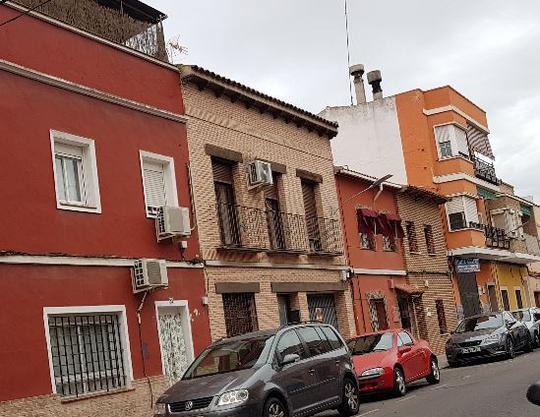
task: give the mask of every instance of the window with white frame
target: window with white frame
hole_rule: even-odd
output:
[[[469,147],[468,145],[466,131],[454,124],[446,124],[446,125],[435,126],[435,135],[437,143],[439,158],[442,159],[455,156],[463,156],[469,159]]]
[[[140,153],[146,212],[148,217],[156,217],[159,207],[166,206],[178,206],[178,201],[175,174],[174,165],[174,160],[170,157],[148,152],[142,151]]]
[[[78,397],[98,392],[106,392],[124,389],[129,385],[131,376],[130,354],[128,346],[127,334],[124,311],[116,309],[110,312],[98,310],[94,311],[89,308],[81,308],[79,312],[77,307],[45,308],[45,323],[47,331],[50,360],[52,369],[51,376],[55,393],[67,397]]]
[[[53,157],[53,167],[57,205],[59,209],[100,213],[101,209],[98,181],[95,149],[95,145],[93,140],[62,132],[51,131],[50,135],[51,141],[51,149]]]
[[[469,228],[471,223],[479,223],[479,218],[475,198],[468,196],[459,196],[453,198],[445,204],[448,218],[449,229],[452,231]]]

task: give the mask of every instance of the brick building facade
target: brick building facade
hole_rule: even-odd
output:
[[[439,207],[446,200],[436,194],[413,187],[405,187],[403,191],[397,193],[397,200],[398,212],[403,222],[404,227],[403,248],[406,264],[408,284],[419,291],[415,294],[409,297],[411,327],[415,336],[429,341],[434,351],[439,354],[443,353],[446,341],[457,324],[456,309],[452,282],[450,278],[446,250],[446,244]]]
[[[338,132],[335,124],[201,68],[184,66],[181,70],[186,113],[189,117],[188,130],[191,175],[197,226],[205,268],[212,339],[254,330],[273,328],[289,321],[321,318],[337,326],[345,337],[355,332],[350,291],[344,280],[346,268],[344,261],[330,140]],[[263,164],[268,170],[264,185],[255,186],[249,176],[255,164]]]

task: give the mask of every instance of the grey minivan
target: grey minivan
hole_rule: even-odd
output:
[[[330,325],[308,323],[285,326],[276,330],[260,331],[218,341],[201,353],[189,367],[180,381],[167,390],[156,402],[155,416],[204,417],[289,417],[311,415],[325,410],[336,409],[343,416],[351,416],[357,413],[359,406],[358,388],[350,355],[346,344],[337,331]]]

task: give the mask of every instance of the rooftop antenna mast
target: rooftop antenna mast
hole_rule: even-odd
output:
[[[349,72],[350,65],[350,48],[349,31],[348,8],[348,1],[344,0],[344,8],[345,26],[346,38],[347,60],[347,78],[349,86],[350,98],[351,105],[354,105],[353,98],[353,94],[352,85]]]

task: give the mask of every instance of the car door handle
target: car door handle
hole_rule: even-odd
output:
[[[341,361],[339,360],[335,360],[335,364],[338,365],[340,365]]]
[[[311,375],[315,374],[315,369],[311,369],[307,372]]]

